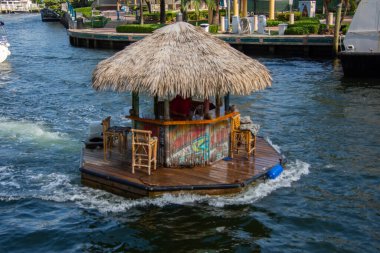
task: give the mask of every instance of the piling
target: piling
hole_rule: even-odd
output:
[[[335,22],[334,39],[333,46],[335,56],[336,55],[338,54],[339,48],[339,37],[340,25],[341,15],[342,5],[341,3],[337,5],[337,10]]]

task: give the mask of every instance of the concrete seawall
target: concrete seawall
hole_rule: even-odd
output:
[[[327,35],[296,35],[292,36],[288,35],[284,36],[254,35],[220,34],[215,34],[215,36],[228,43],[239,50],[247,54],[270,55],[299,56],[297,57],[324,57],[329,58],[334,56],[333,51],[333,36]],[[69,29],[68,33],[71,45],[79,47],[114,49],[121,49],[130,44],[143,38],[150,34],[122,33],[116,33],[114,28],[104,28],[102,29]]]

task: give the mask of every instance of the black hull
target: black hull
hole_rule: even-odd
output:
[[[339,53],[339,57],[341,61],[345,77],[365,77],[380,78],[380,53],[368,53],[346,52]]]
[[[61,20],[58,18],[42,18],[42,22],[58,22]]]
[[[60,21],[60,17],[59,14],[58,14],[52,10],[45,8],[40,11],[42,22],[58,22]]]

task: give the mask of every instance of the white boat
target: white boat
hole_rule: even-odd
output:
[[[379,69],[380,63],[380,0],[362,0],[359,5],[354,15],[348,31],[344,39],[344,51],[340,52],[339,56],[341,60],[345,76],[370,77],[380,77],[380,73]]]
[[[4,24],[1,20],[0,23],[0,63],[4,62],[11,53],[9,50],[9,47],[10,45],[7,38],[7,34],[6,31],[4,27]]]

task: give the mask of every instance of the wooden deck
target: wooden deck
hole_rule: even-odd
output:
[[[103,149],[83,149],[81,167],[82,183],[87,186],[105,190],[119,195],[131,197],[138,197],[147,196],[151,197],[161,195],[165,193],[172,193],[176,194],[184,192],[190,192],[198,194],[208,194],[213,195],[237,193],[241,191],[247,186],[264,175],[270,168],[280,163],[281,155],[265,140],[259,137],[257,140],[257,149],[254,157],[248,159],[245,153],[241,152],[229,161],[222,160],[205,167],[181,168],[168,168],[158,167],[156,171],[152,171],[152,175],[148,175],[146,169],[136,170],[135,174],[131,174],[131,160],[128,156],[119,154],[115,149],[108,161],[103,161]]]

